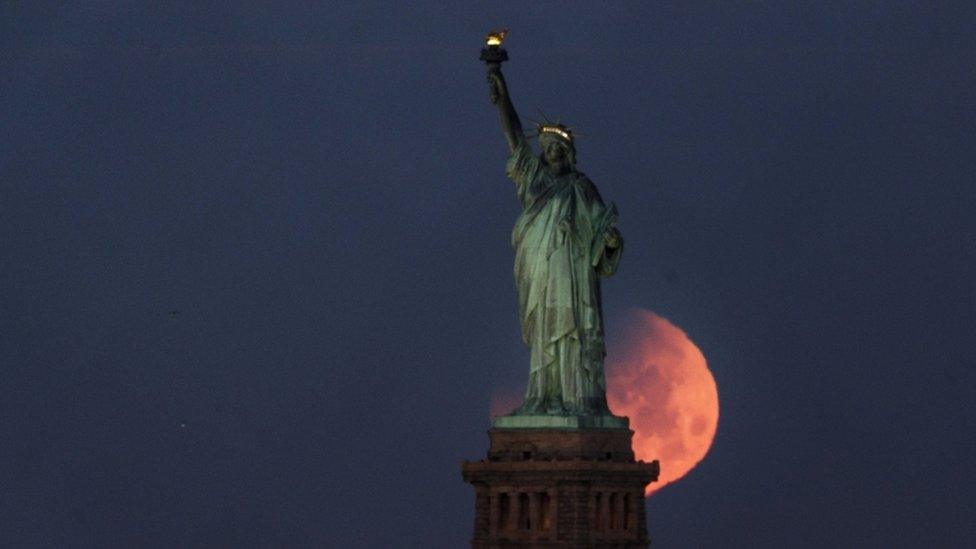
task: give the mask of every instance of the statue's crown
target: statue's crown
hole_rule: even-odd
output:
[[[545,134],[548,134],[559,137],[571,143],[573,142],[573,137],[571,129],[561,124],[541,124],[538,128],[538,134],[540,137]]]

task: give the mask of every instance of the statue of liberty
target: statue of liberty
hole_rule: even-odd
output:
[[[511,415],[554,415],[565,416],[610,415],[606,400],[603,364],[605,353],[599,277],[613,275],[620,260],[623,242],[616,225],[617,213],[614,205],[605,206],[593,183],[576,168],[576,152],[572,130],[560,124],[542,123],[537,129],[541,156],[533,153],[511,100],[498,62],[488,62],[488,79],[491,101],[497,106],[510,153],[506,173],[513,182],[522,210],[511,233],[515,256],[514,273],[517,286],[522,338],[530,350],[530,371],[524,404]]]

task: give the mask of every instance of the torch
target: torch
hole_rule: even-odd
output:
[[[485,61],[490,71],[500,71],[501,63],[508,60],[508,55],[506,50],[500,47],[504,39],[508,32],[506,28],[499,31],[491,31],[485,36],[486,47],[481,50],[480,60]]]

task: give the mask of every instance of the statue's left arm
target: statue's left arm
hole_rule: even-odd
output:
[[[610,276],[615,273],[621,257],[623,246],[623,239],[619,231],[616,227],[610,227],[603,235],[603,248],[602,253],[595,267],[598,273],[602,276]]]
[[[588,200],[593,238],[591,246],[591,262],[597,273],[602,276],[610,276],[615,272],[621,256],[623,247],[623,239],[617,227],[618,214],[616,207],[612,202],[609,206],[604,204],[594,186],[586,179],[587,188],[590,194]]]

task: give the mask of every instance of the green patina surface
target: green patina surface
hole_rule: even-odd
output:
[[[605,353],[600,278],[612,275],[618,267],[624,242],[617,228],[617,210],[613,204],[605,205],[591,180],[576,169],[576,151],[572,130],[559,124],[542,123],[537,129],[541,154],[533,153],[511,101],[498,61],[489,63],[488,76],[490,97],[499,109],[500,118],[510,151],[506,173],[514,183],[521,210],[512,233],[512,244],[515,250],[514,270],[523,340],[530,350],[529,378],[524,403],[508,417],[496,418],[496,425],[566,427],[607,424],[620,425],[607,406],[603,364]]]

